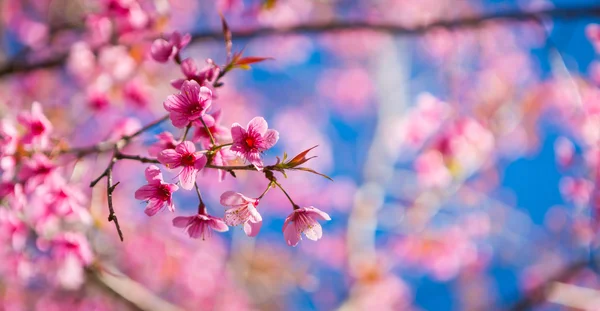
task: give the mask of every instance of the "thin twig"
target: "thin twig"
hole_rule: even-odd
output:
[[[265,36],[295,34],[299,33],[312,34],[338,31],[357,30],[368,30],[400,36],[421,35],[437,28],[457,29],[462,28],[476,28],[490,21],[521,22],[533,21],[539,23],[545,18],[549,18],[565,20],[573,20],[600,16],[600,5],[584,7],[554,8],[536,11],[524,11],[518,10],[486,14],[479,16],[462,17],[450,20],[439,20],[423,25],[413,27],[403,26],[396,23],[375,23],[363,21],[335,21],[324,23],[301,25],[279,29],[266,27],[234,32],[232,36],[237,39],[248,39]],[[0,66],[0,77],[5,75],[26,72],[41,69],[48,69],[64,65],[68,56],[68,52],[63,52],[41,61],[31,63],[14,59]],[[216,39],[222,39],[222,30],[210,30],[193,34],[192,41],[197,42]],[[30,57],[19,57],[27,60]]]

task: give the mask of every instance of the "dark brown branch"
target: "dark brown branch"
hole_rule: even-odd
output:
[[[169,115],[166,115],[145,126],[136,132],[130,135],[124,136],[114,143],[110,144],[113,149],[113,154],[107,167],[104,172],[90,183],[90,187],[94,187],[102,178],[106,177],[107,181],[107,197],[109,213],[108,220],[114,222],[116,228],[121,241],[125,240],[116,214],[113,205],[112,195],[119,182],[113,185],[113,168],[116,162],[120,159],[135,159],[144,162],[141,157],[130,156],[122,154],[121,150],[130,143],[132,139],[165,121],[169,119]],[[78,156],[81,156],[97,152],[105,151],[103,146],[107,143],[105,142],[85,148],[79,148],[73,149]],[[62,153],[74,153],[70,150],[66,150]]]
[[[302,25],[279,29],[267,27],[236,31],[232,32],[233,38],[240,39],[248,39],[264,36],[294,34],[298,33],[311,34],[336,31],[356,30],[360,29],[392,34],[400,36],[405,35],[420,35],[437,28],[461,29],[478,27],[490,21],[519,22],[535,21],[539,23],[545,18],[567,20],[595,17],[600,17],[600,6],[596,6],[561,8],[554,8],[537,11],[512,11],[493,13],[476,16],[458,18],[450,20],[441,20],[420,26],[410,27],[389,23],[376,23],[360,21],[336,21],[325,23]],[[41,61],[32,63],[20,61],[11,61],[0,66],[0,76],[40,69],[51,68],[63,65],[67,58],[67,51]],[[223,35],[221,30],[209,30],[193,34],[193,42],[199,42],[214,39],[221,39]]]

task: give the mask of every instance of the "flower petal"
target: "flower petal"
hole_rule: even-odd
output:
[[[163,177],[161,172],[159,168],[154,165],[150,165],[152,166],[147,167],[145,171],[145,177],[149,184],[159,184],[163,181]]]
[[[136,200],[147,200],[152,198],[156,196],[157,194],[157,189],[155,185],[148,184],[141,187],[137,190],[136,190],[134,194]]]
[[[326,213],[314,207],[310,206],[311,207],[305,207],[304,210],[305,210],[308,217],[315,219],[328,221],[331,220],[330,216]]]
[[[289,246],[296,246],[301,239],[300,232],[297,230],[296,225],[294,222],[290,222],[292,223],[287,224],[287,226],[284,225],[284,238]]]
[[[180,166],[181,166],[181,155],[174,149],[165,149],[159,153],[157,158],[159,162],[163,164],[168,168],[176,168]]]
[[[259,232],[262,226],[262,221],[257,222],[253,222],[249,221],[244,224],[244,231],[248,237],[255,237]]]
[[[243,143],[244,138],[245,140],[246,131],[240,124],[236,123],[234,123],[231,127],[231,133],[232,139],[234,142],[235,143]]]
[[[315,222],[309,225],[303,232],[308,239],[315,241],[319,240],[322,236],[322,228],[320,224],[315,221]]]
[[[279,134],[277,130],[269,129],[263,137],[261,146],[260,147],[261,149],[266,150],[272,148],[277,142],[279,138]]]
[[[173,226],[180,228],[184,228],[189,224],[191,219],[195,218],[195,216],[178,216],[180,217],[175,217],[172,221]]]
[[[194,187],[194,183],[195,183],[198,170],[193,167],[189,166],[184,166],[186,167],[183,167],[179,175],[180,183],[181,181],[181,186],[183,189],[190,190]]]
[[[248,203],[245,196],[240,193],[232,191],[225,191],[220,197],[220,201],[221,205],[228,206],[236,206]]]
[[[248,124],[247,130],[249,135],[258,134],[261,136],[265,134],[268,128],[268,125],[265,119],[261,117],[254,117]]]

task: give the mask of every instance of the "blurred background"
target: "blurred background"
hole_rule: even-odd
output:
[[[78,202],[90,217],[62,220],[51,228],[27,228],[9,215],[16,205],[14,196],[1,191],[2,204],[9,212],[1,214],[0,291],[2,310],[317,310],[597,310],[600,306],[597,252],[600,115],[600,25],[600,4],[593,0],[522,1],[432,0],[193,0],[0,0],[0,117],[11,121],[37,101],[53,126],[50,145],[57,149],[88,146],[130,134],[165,114],[162,102],[177,91],[169,82],[184,77],[178,64],[155,62],[150,55],[153,39],[175,32],[192,34],[192,43],[181,52],[182,58],[193,58],[201,69],[208,58],[225,65],[226,53],[219,11],[223,14],[233,34],[233,50],[248,56],[273,57],[246,70],[233,70],[224,77],[210,111],[222,110],[222,125],[244,124],[260,115],[281,134],[278,143],[264,154],[265,163],[271,164],[286,151],[291,156],[318,144],[307,166],[334,178],[333,182],[307,172],[294,172],[278,179],[300,206],[314,206],[328,213],[333,220],[323,223],[323,238],[315,242],[305,239],[295,247],[287,246],[281,228],[292,208],[283,194],[274,188],[259,203],[264,225],[258,237],[248,238],[238,226],[205,240],[189,238],[182,229],[171,226],[172,217],[193,214],[198,207],[194,191],[177,191],[175,214],[164,211],[151,218],[144,214],[145,203],[134,199],[134,191],[146,183],[143,170],[149,165],[131,161],[116,162],[114,204],[125,238],[121,243],[113,224],[108,221],[106,186],[87,187],[111,161],[108,152],[74,157],[51,156],[66,181],[85,198]],[[220,183],[212,170],[197,179],[211,214],[222,218],[225,208],[218,203],[220,195],[229,189],[257,198],[269,182],[260,174],[242,171]],[[45,251],[41,238],[51,238],[65,228],[82,233],[94,259],[77,270],[64,257]],[[168,130],[177,138],[183,132],[165,122],[126,147],[127,154],[149,156],[148,147],[157,141],[155,135]],[[17,158],[1,157],[3,180],[11,180],[11,164],[31,153],[20,150]],[[32,191],[23,204],[23,216],[40,205]]]

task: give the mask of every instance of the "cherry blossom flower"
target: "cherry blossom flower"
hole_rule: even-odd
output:
[[[260,153],[274,146],[279,138],[279,134],[276,130],[268,129],[268,123],[261,117],[254,117],[248,124],[247,129],[243,128],[240,124],[234,123],[231,128],[231,134],[233,141],[231,149],[234,153],[252,164],[258,169],[262,169],[263,163],[261,159]]]
[[[213,83],[215,82],[218,77],[220,72],[220,68],[216,65],[212,59],[207,59],[206,61],[207,65],[201,70],[199,70],[194,60],[190,58],[188,58],[181,62],[181,69],[186,79],[180,79],[172,80],[171,83],[172,86],[177,89],[181,89],[183,83],[187,80],[193,80],[197,82],[201,85],[211,88]]]
[[[192,142],[188,141],[184,141],[178,145],[175,149],[167,149],[158,154],[158,160],[168,168],[173,169],[181,166],[182,168],[179,174],[179,178],[183,189],[191,190],[195,182],[197,174],[207,163],[207,158],[201,152],[196,152],[196,148]]]
[[[190,80],[183,83],[180,93],[175,95],[170,95],[163,104],[164,108],[170,113],[170,119],[175,127],[182,128],[188,125],[193,121],[203,116],[211,105],[212,99],[212,91],[208,88],[203,86],[201,87],[196,81]]]
[[[170,132],[163,132],[155,136],[160,140],[149,147],[148,152],[151,156],[156,157],[157,157],[159,153],[166,149],[175,149],[178,143]]]
[[[221,195],[220,199],[220,203],[225,206],[229,206],[224,216],[225,223],[229,226],[236,226],[242,224],[246,235],[252,237],[256,236],[259,232],[262,225],[262,217],[259,213],[256,208],[259,202],[259,199],[255,199],[249,198],[240,193],[228,191]]]
[[[145,176],[148,184],[141,187],[135,192],[135,198],[139,200],[144,200],[148,202],[145,212],[148,216],[152,216],[162,209],[167,206],[172,213],[175,209],[174,203],[172,199],[172,193],[178,190],[179,187],[177,185],[164,182],[162,174],[157,166],[152,165],[145,169]]]
[[[24,112],[19,115],[18,118],[19,123],[25,127],[27,131],[25,135],[21,139],[24,144],[34,144],[42,148],[46,148],[48,141],[48,136],[52,131],[52,126],[50,122],[44,114],[41,106],[37,101],[32,104],[31,112]]]
[[[223,139],[229,135],[229,131],[226,127],[219,124],[221,117],[221,109],[212,114],[208,114],[204,115],[201,119],[205,122],[208,129],[212,135],[215,140]],[[193,141],[201,143],[203,146],[207,146],[211,144],[210,137],[208,133],[199,119],[193,123],[196,128],[193,137]]]
[[[54,182],[50,184],[37,187],[35,191],[36,196],[34,201],[31,203],[32,209],[31,217],[34,221],[37,229],[42,230],[55,227],[61,220],[66,220],[72,222],[79,222],[85,224],[91,223],[91,215],[85,206],[86,198],[84,194],[76,187],[67,183],[59,178],[55,178]]]
[[[52,184],[53,180],[56,176],[54,174],[56,167],[45,155],[41,154],[34,154],[32,158],[25,161],[18,175],[20,179],[26,181],[26,188],[30,190],[42,184]]]
[[[319,240],[322,236],[322,227],[316,220],[331,220],[330,216],[326,213],[312,206],[310,207],[304,207],[296,209],[285,219],[283,230],[284,237],[288,245],[292,246],[296,246],[301,239],[301,232],[309,239],[315,241]]]
[[[212,236],[212,230],[220,232],[225,232],[229,230],[228,226],[226,224],[222,219],[209,215],[204,212],[198,214],[193,216],[181,216],[174,218],[172,222],[175,227],[181,228],[185,228],[185,230],[191,238],[201,238],[204,240]]]
[[[155,40],[152,45],[150,52],[153,59],[158,62],[164,63],[179,53],[184,47],[188,45],[191,39],[191,34],[186,34],[182,36],[179,32],[173,32],[170,37],[168,41],[164,39],[160,38]]]

